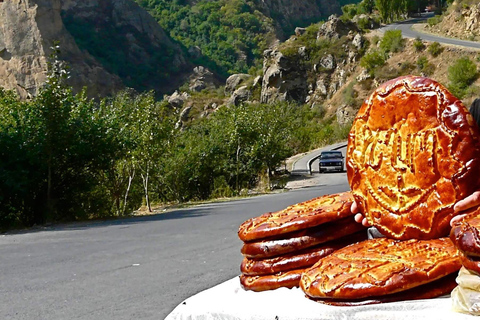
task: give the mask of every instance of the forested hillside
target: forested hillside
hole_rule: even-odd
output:
[[[345,139],[359,106],[379,83],[407,74],[428,76],[442,83],[468,105],[479,95],[480,89],[478,53],[426,42],[421,39],[403,39],[400,30],[387,31],[383,34],[371,29],[381,21],[400,19],[420,7],[397,6],[414,2],[397,0],[389,2],[364,0],[360,3],[344,6],[342,15],[295,30],[295,34],[262,53],[262,63],[255,58],[255,42],[251,44],[252,58],[226,60],[223,64],[199,53],[197,59],[204,59],[227,74],[236,68],[254,68],[250,74],[235,74],[228,77],[224,86],[182,86],[173,94],[158,100],[154,91],[139,92],[127,89],[98,100],[90,100],[87,95],[89,88],[77,93],[68,81],[76,72],[60,58],[61,45],[52,47],[53,55],[49,58],[45,84],[28,99],[20,99],[14,91],[0,89],[0,229],[29,226],[42,223],[129,215],[140,208],[150,211],[154,205],[185,202],[240,195],[282,187],[288,174],[283,161],[289,156]],[[185,17],[206,15],[201,19],[223,19],[227,10],[233,10],[237,27],[216,25],[216,33],[227,47],[236,33],[254,35],[258,26],[273,36],[273,27],[249,3],[237,0],[219,7],[217,1],[174,2]],[[108,35],[109,28],[101,31],[90,28],[99,38],[81,40],[101,45],[100,39]],[[127,24],[131,39],[146,40],[134,31],[142,23]],[[198,6],[217,8],[223,15],[218,17],[213,9],[198,11]],[[198,74],[211,75],[204,68],[196,67]],[[122,62],[123,51],[118,60],[112,59],[105,63]],[[209,42],[204,42],[214,53],[217,48]],[[8,55],[9,50],[0,51],[2,60]],[[231,47],[232,52],[239,53],[241,48]],[[106,57],[116,52],[108,48]],[[88,17],[88,10],[79,14]],[[131,46],[142,42],[130,41]],[[93,3],[81,2],[85,7]],[[246,6],[231,7],[240,3]]]
[[[360,0],[314,1],[250,1],[246,0],[188,1],[148,0],[135,0],[142,6],[148,10],[157,20],[164,30],[168,31],[170,36],[184,45],[193,57],[195,63],[206,66],[224,76],[234,73],[246,73],[251,68],[261,68],[262,59],[262,52],[277,41],[283,41],[294,32],[294,27],[301,27],[328,17],[332,13],[341,14],[341,6],[348,3],[356,3]]]

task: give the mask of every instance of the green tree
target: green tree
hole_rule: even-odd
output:
[[[448,77],[449,83],[448,87],[450,91],[460,99],[464,97],[469,87],[478,77],[478,69],[476,64],[471,60],[467,57],[462,57],[457,60],[451,65],[448,68]]]
[[[362,0],[358,5],[360,13],[364,13],[368,14],[372,13],[375,7],[375,0]]]
[[[404,39],[403,39],[401,30],[387,30],[384,35],[381,41],[380,42],[380,47],[383,51],[387,53],[390,52],[398,52],[403,50],[404,46]]]
[[[433,42],[433,43],[429,45],[428,49],[427,49],[430,54],[434,57],[436,57],[442,53],[443,51],[443,47],[437,42]]]
[[[390,22],[391,20],[391,7],[392,1],[390,0],[375,0],[375,5],[380,15],[382,21],[385,22]]]
[[[373,75],[375,68],[382,66],[386,63],[386,59],[385,54],[383,51],[377,49],[371,51],[367,53],[362,57],[360,61],[360,65],[366,69],[369,73]]]
[[[148,211],[152,212],[150,197],[150,182],[152,178],[152,172],[155,175],[158,171],[157,167],[159,163],[156,159],[161,158],[165,152],[167,144],[170,142],[174,127],[174,123],[168,112],[166,103],[161,103],[155,102],[154,92],[149,92],[137,96],[134,101],[134,114],[133,114],[135,126],[131,127],[136,137],[136,146],[132,153],[136,165],[140,170],[145,200]]]

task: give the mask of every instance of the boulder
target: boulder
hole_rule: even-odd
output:
[[[202,66],[198,66],[194,68],[192,73],[189,78],[189,90],[192,91],[199,92],[205,89],[210,88],[215,88],[219,85],[219,81],[215,77],[213,73],[207,68]]]
[[[274,50],[265,50],[264,55],[263,74],[261,95],[260,99],[262,103],[271,103],[281,101],[305,101],[308,92],[307,73],[302,63],[294,57],[285,57],[280,51]]]
[[[363,47],[364,43],[364,39],[360,33],[357,33],[354,37],[352,41],[352,43],[356,48],[357,50],[361,50]]]
[[[228,107],[233,105],[237,106],[249,100],[251,96],[251,92],[252,91],[248,90],[247,86],[241,86],[241,87],[234,91],[227,103]]]
[[[354,23],[350,22],[344,22],[335,15],[331,15],[328,19],[328,21],[323,24],[320,28],[317,34],[317,39],[323,37],[330,39],[338,39],[349,34],[349,32],[358,32],[358,29]]]
[[[243,83],[252,77],[251,75],[247,74],[234,74],[227,78],[224,91],[225,91],[225,95],[231,95],[239,86],[239,85]]]
[[[331,54],[329,54],[321,58],[320,63],[319,63],[321,67],[329,71],[331,71],[335,69],[336,67],[336,61],[333,55]]]
[[[298,27],[296,27],[294,33],[295,31],[295,35],[298,36],[300,36],[304,34],[306,32],[306,28]]]
[[[166,96],[165,99],[172,107],[177,108],[181,108],[184,104],[190,97],[187,92],[182,92],[181,94],[177,91],[176,91],[170,96]]]
[[[179,117],[180,121],[184,122],[188,120],[189,115],[192,108],[192,105],[188,105],[181,111]]]

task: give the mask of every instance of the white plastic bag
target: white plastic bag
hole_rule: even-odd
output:
[[[480,315],[480,276],[477,274],[466,269],[462,267],[459,272],[456,281],[459,285],[451,292],[452,303],[452,307],[454,311],[459,312],[466,313],[474,315]]]

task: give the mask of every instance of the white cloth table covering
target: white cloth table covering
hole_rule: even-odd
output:
[[[452,302],[450,296],[433,299],[397,302],[354,307],[338,307],[325,305],[307,299],[300,288],[289,289],[283,288],[271,291],[259,292],[246,291],[240,286],[238,276],[223,283],[192,296],[180,304],[167,316],[166,320],[212,320],[216,319],[229,320],[247,319],[270,320],[298,320],[303,319],[307,320],[340,319],[370,319],[379,320],[384,319],[393,320],[397,319],[416,320],[444,320],[480,319],[473,316],[452,311]]]

